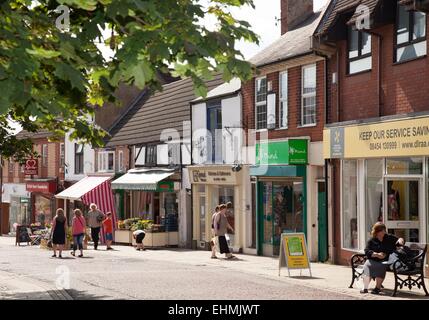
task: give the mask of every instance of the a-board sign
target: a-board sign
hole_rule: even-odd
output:
[[[20,245],[21,242],[25,242],[28,243],[31,241],[27,230],[27,226],[25,225],[18,225],[16,229],[16,244]]]
[[[305,234],[303,233],[283,233],[281,236],[281,240],[279,262],[279,277],[280,275],[280,271],[282,267],[286,266],[290,277],[290,269],[309,269],[310,273],[310,276],[312,276],[311,272],[311,268],[306,241]]]

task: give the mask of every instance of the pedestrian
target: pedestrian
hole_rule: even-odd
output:
[[[227,206],[225,204],[221,204],[219,208],[220,210],[216,215],[214,220],[214,224],[215,234],[217,236],[219,243],[220,248],[220,252],[221,254],[225,253],[226,259],[232,259],[236,258],[236,257],[232,255],[229,249],[227,241],[225,235],[227,233],[228,229],[232,232],[234,232],[234,230],[229,224],[226,215]]]
[[[142,230],[135,230],[133,233],[133,237],[136,241],[137,246],[136,249],[137,251],[144,250],[145,250],[143,242],[143,240],[145,237],[145,232]]]
[[[104,219],[103,222],[103,228],[105,233],[105,237],[107,246],[106,250],[113,250],[113,248],[111,246],[113,239],[113,227],[112,216],[111,212],[107,212],[105,221]]]
[[[220,209],[220,205],[216,206],[215,211],[212,216],[212,222],[211,226],[212,236],[212,240],[210,241],[211,249],[212,252],[211,259],[217,259],[216,252],[216,238],[215,231],[214,222],[216,218],[216,214],[219,213]]]
[[[66,217],[65,217],[63,209],[59,208],[56,212],[56,215],[53,220],[52,227],[52,239],[53,249],[54,253],[53,253],[52,257],[56,257],[56,250],[60,251],[59,252],[59,258],[62,258],[62,251],[64,250],[64,246],[66,241],[67,225]]]
[[[231,226],[232,230],[235,228],[235,222],[234,211],[232,202],[227,202],[226,205],[226,212],[225,214],[227,218],[228,224]],[[231,231],[227,233],[229,240],[227,238],[227,241],[230,246],[234,246],[234,235]]]
[[[74,256],[75,256],[75,252],[79,247],[80,253],[81,254],[77,257],[83,257],[83,239],[85,235],[86,225],[86,223],[81,210],[79,209],[75,209],[74,212],[74,216],[72,222],[73,247],[73,251],[70,253]]]
[[[96,204],[92,203],[90,206],[90,210],[88,213],[88,225],[91,229],[91,237],[94,243],[94,250],[97,250],[99,241],[99,236],[102,223],[105,218],[104,214],[99,210],[98,209]]]

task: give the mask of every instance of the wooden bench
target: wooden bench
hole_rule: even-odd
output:
[[[414,287],[424,290],[426,296],[429,296],[429,294],[426,288],[424,275],[425,259],[427,251],[427,244],[411,243],[405,243],[412,250],[416,252],[416,256],[409,262],[415,266],[412,270],[404,269],[405,266],[399,259],[393,263],[393,271],[388,267],[387,272],[393,272],[395,281],[395,287],[392,296],[396,296],[397,290],[407,286],[410,290]],[[352,281],[349,288],[353,288],[354,283],[363,273],[363,266],[367,258],[363,253],[353,254],[351,258],[352,276]]]

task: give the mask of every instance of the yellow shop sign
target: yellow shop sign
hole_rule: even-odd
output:
[[[335,127],[324,130],[324,158],[360,158],[383,157],[408,156],[420,156],[429,155],[429,117],[411,119],[353,126]]]

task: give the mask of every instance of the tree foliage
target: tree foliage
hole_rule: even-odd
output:
[[[161,89],[159,75],[173,69],[176,75],[193,78],[197,94],[205,96],[206,92],[203,80],[210,77],[211,72],[222,72],[225,82],[236,76],[244,80],[251,76],[252,69],[235,46],[237,40],[257,42],[258,38],[251,30],[247,22],[238,20],[231,14],[229,8],[247,5],[253,6],[253,0],[49,0],[20,0],[0,1],[0,151],[5,156],[23,157],[31,148],[25,142],[17,143],[15,138],[9,134],[7,118],[16,121],[26,130],[32,132],[43,129],[53,132],[53,139],[63,137],[66,131],[73,130],[71,138],[100,147],[106,133],[90,121],[94,114],[94,106],[101,106],[108,101],[114,101],[113,93],[121,82],[155,90]],[[60,4],[69,7],[70,25],[68,30],[60,30],[55,22],[66,22],[56,10]],[[97,44],[102,40],[115,52],[111,59],[105,59]],[[203,23],[209,16],[217,22],[217,27],[210,31]],[[111,33],[108,39],[103,39],[103,29]]]

